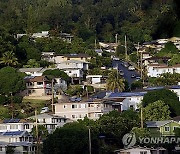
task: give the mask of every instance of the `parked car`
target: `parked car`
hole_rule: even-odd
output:
[[[117,60],[118,62],[119,58],[115,57],[114,57],[113,60]]]
[[[136,69],[135,68],[134,66],[130,66],[129,65],[128,70],[132,71]]]
[[[136,76],[136,79],[137,81],[141,79],[141,77],[140,76]]]
[[[123,63],[124,67],[128,67],[129,66],[128,62],[125,62]]]
[[[42,114],[43,113],[49,112],[49,108],[48,107],[44,107],[42,108],[40,113]]]
[[[69,99],[71,102],[80,102],[81,100],[81,98],[76,96],[74,96]]]
[[[131,78],[135,78],[137,76],[135,74],[131,74]]]
[[[122,77],[124,74],[125,73],[121,70],[119,70],[119,73]]]

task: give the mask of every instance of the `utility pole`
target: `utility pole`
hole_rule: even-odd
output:
[[[127,61],[127,38],[125,34],[125,58]]]
[[[86,87],[87,99],[89,98],[88,91],[88,84]]]
[[[11,118],[13,119],[14,118],[13,111],[13,97],[12,92],[10,92],[11,96],[11,110],[12,114],[11,112]]]
[[[38,139],[39,141],[38,132],[38,127],[37,122],[38,124],[37,117],[37,110],[35,110],[35,122],[36,134],[36,138],[37,142],[36,140],[37,144],[37,154],[39,151],[39,142]]]
[[[141,128],[143,128],[143,108],[141,106]]]
[[[143,72],[142,59],[142,52],[139,53],[141,53],[140,57],[140,61],[141,65],[140,63],[141,69],[141,79],[143,79]]]
[[[118,41],[118,34],[116,34],[115,37],[115,42],[117,45]]]
[[[137,60],[138,68],[139,70],[139,43],[138,41],[137,52],[137,59],[138,61]]]
[[[52,107],[52,113],[54,113],[54,87],[53,82],[54,84],[54,79],[52,79],[51,87],[52,89],[52,105],[51,103]]]
[[[95,37],[95,51],[97,48],[97,41]]]
[[[89,154],[91,154],[91,132],[89,127]]]
[[[116,65],[117,75],[117,80],[118,78],[118,62]]]

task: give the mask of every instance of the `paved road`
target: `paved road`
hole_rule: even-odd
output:
[[[118,60],[114,61],[113,60],[112,65],[113,67],[117,67],[118,65],[118,70],[122,70],[124,73],[124,78],[128,81],[129,85],[134,81],[137,79],[135,78],[131,78],[132,73],[133,74],[137,76],[141,76],[140,75],[137,71],[130,71],[125,67],[122,65],[122,61],[116,61]]]

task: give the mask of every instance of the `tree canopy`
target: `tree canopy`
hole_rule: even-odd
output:
[[[119,72],[113,70],[113,71],[108,74],[108,79],[107,77],[106,84],[107,90],[110,90],[114,92],[116,89],[118,92],[122,92],[125,88],[124,80],[123,79],[120,75]]]
[[[3,94],[10,95],[10,93],[14,93],[14,94],[19,92],[25,89],[25,84],[24,80],[25,74],[17,71],[17,70],[11,67],[5,67],[1,69],[0,70],[0,94]]]
[[[170,115],[169,106],[164,103],[163,101],[159,100],[158,101],[148,104],[144,109],[143,118],[144,116],[145,121],[159,121],[168,120],[170,119]]]
[[[159,100],[163,101],[167,106],[168,104],[169,110],[170,108],[171,116],[173,116],[180,115],[180,104],[179,99],[176,93],[172,92],[171,90],[165,89],[159,89],[161,90],[157,90],[146,92],[148,93],[144,95],[142,103],[144,107],[148,106],[150,104],[155,102]]]
[[[94,121],[87,118],[83,120],[78,120],[78,122],[69,123],[65,125],[61,128],[57,128],[55,132],[52,134],[50,134],[43,144],[43,153],[46,154],[50,153],[55,154],[55,153],[70,154],[68,153],[74,154],[85,153],[83,154],[89,153],[89,144],[88,139],[89,133],[88,129],[90,128],[91,133],[92,153],[101,153],[106,154],[113,153],[116,148],[118,148],[123,147],[121,138],[122,139],[123,135],[127,133],[134,127],[138,127],[139,125],[139,118],[138,113],[135,112],[131,110],[129,110],[122,113],[121,113],[117,111],[113,111],[107,114],[103,115],[98,120]]]
[[[69,81],[70,79],[70,77],[63,71],[59,69],[51,69],[53,70],[49,69],[51,70],[46,70],[44,73],[43,71],[43,75],[50,76],[54,78],[61,78],[66,81]]]

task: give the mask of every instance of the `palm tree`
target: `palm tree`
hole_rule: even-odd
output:
[[[13,51],[8,51],[4,53],[2,58],[0,58],[0,64],[2,64],[2,63],[9,66],[16,66],[18,63],[17,59],[18,61],[17,57],[16,59],[14,52],[13,54]]]
[[[117,71],[112,71],[112,72],[108,74],[108,79],[107,77],[106,84],[107,90],[110,90],[114,92],[117,88],[118,92],[122,92],[125,88],[125,86],[124,81],[120,75]]]

